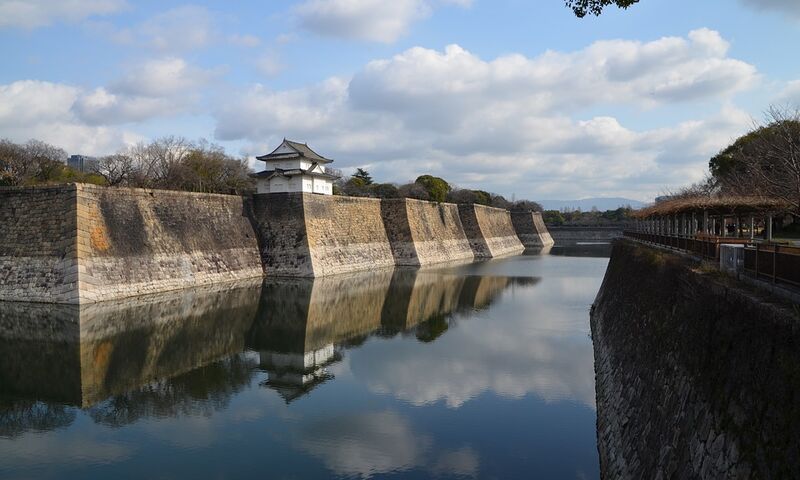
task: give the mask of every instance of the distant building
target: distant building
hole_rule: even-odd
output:
[[[81,172],[88,172],[93,170],[97,166],[97,162],[96,158],[82,155],[71,155],[67,162],[68,166]]]
[[[271,153],[256,158],[266,163],[266,169],[253,175],[256,179],[257,193],[306,192],[327,195],[333,195],[333,181],[341,176],[338,171],[324,166],[334,161],[319,155],[311,149],[307,145],[284,139],[282,143]]]

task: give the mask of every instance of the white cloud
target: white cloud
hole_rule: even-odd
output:
[[[796,80],[794,81],[788,82],[776,99],[776,102],[782,104],[787,104],[792,107],[800,108],[800,80]]]
[[[81,94],[81,90],[75,87],[55,83],[31,80],[23,80],[0,86],[0,136],[19,142],[23,142],[33,138],[42,140],[63,148],[72,153],[99,154],[108,153],[137,140],[136,135],[104,126],[94,126],[88,125],[73,113],[73,106]]]
[[[206,7],[186,5],[171,9],[155,15],[141,23],[122,29],[117,29],[108,24],[95,24],[94,27],[118,43],[136,46],[145,46],[161,52],[182,52],[205,47],[211,44],[218,39],[220,35],[215,25],[214,16]]]
[[[698,180],[709,157],[748,127],[749,118],[728,105],[732,96],[758,83],[759,75],[753,66],[727,56],[728,44],[717,32],[700,28],[684,38],[670,37],[649,42],[601,41],[573,53],[547,52],[534,58],[511,54],[487,61],[454,44],[441,51],[415,47],[389,59],[372,61],[350,79],[333,77],[319,84],[290,90],[273,90],[257,85],[225,97],[215,111],[217,137],[226,140],[245,139],[259,144],[290,136],[308,140],[347,167],[369,165],[375,178],[402,182],[423,173],[439,174],[462,186],[487,188],[508,195],[543,197],[551,192],[566,195],[627,194],[640,199],[651,198],[666,186]],[[638,130],[609,115],[583,115],[607,106],[632,108],[642,116],[659,107],[692,102],[718,102],[720,113],[702,120],[656,129]]]
[[[112,89],[117,92],[133,95],[140,95],[152,97],[161,97],[180,94],[195,90],[209,83],[219,72],[212,70],[204,70],[191,65],[181,58],[171,57],[152,59],[133,66],[122,78],[112,83]]]
[[[323,35],[351,39],[391,43],[407,32],[411,24],[428,16],[432,10],[430,4],[423,0],[394,0],[390,2],[379,0],[308,0],[293,9],[302,27],[310,31]],[[449,2],[462,5],[470,3],[463,0]]]
[[[268,51],[254,60],[254,64],[260,73],[267,77],[273,77],[283,72],[286,67],[280,59],[279,55],[273,51]]]
[[[137,122],[156,117],[170,117],[190,111],[198,105],[202,96],[201,89],[214,79],[218,72],[202,69],[189,65],[184,59],[170,57],[151,60],[133,66],[128,73],[107,87],[100,87],[90,92],[81,94],[72,108],[82,120],[92,125],[105,125]]]
[[[228,41],[233,45],[251,48],[259,46],[261,44],[261,40],[257,36],[251,35],[247,35],[233,34],[228,37]]]
[[[800,19],[800,3],[796,0],[740,0],[741,3],[749,7],[760,10],[767,10],[790,15]]]
[[[93,16],[114,14],[125,9],[127,5],[124,0],[0,0],[0,28],[14,27],[25,28],[36,28],[50,25],[58,21],[74,22],[83,20]]]

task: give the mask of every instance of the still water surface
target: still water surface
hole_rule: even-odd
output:
[[[0,478],[336,478],[598,478],[593,357],[587,314],[607,266],[606,249],[583,246],[574,250],[554,249],[550,254],[521,256],[459,266],[419,270],[397,269],[313,280],[277,280],[77,307],[0,303]]]

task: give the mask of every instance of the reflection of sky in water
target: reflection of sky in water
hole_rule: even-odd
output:
[[[128,350],[110,340],[83,350],[78,373],[87,396],[58,396],[84,408],[41,402],[31,410],[31,395],[0,402],[0,477],[69,478],[150,477],[234,478],[252,475],[271,478],[313,478],[344,477],[443,478],[597,477],[592,346],[589,338],[588,309],[600,284],[607,260],[602,258],[555,256],[525,256],[442,269],[408,278],[381,274],[375,280],[349,279],[368,300],[351,311],[377,318],[351,318],[333,325],[325,315],[345,315],[353,298],[330,303],[337,282],[293,285],[293,294],[306,299],[297,304],[281,289],[282,298],[250,306],[252,294],[238,296],[233,309],[214,310],[191,320],[194,327],[183,330],[166,321],[124,334],[127,347],[147,345],[149,354],[132,370]],[[298,349],[325,349],[329,337],[339,353],[318,366],[308,352],[297,352],[302,362],[274,362]],[[274,386],[276,379],[301,382],[324,372],[326,379],[286,396],[287,385]],[[408,316],[382,298],[407,294]],[[295,319],[286,324],[287,315],[319,317],[295,331]],[[255,315],[268,325],[254,328],[242,316]],[[101,374],[109,371],[132,376],[107,382]],[[416,316],[429,316],[437,311],[445,313],[418,326]],[[396,324],[401,316],[410,330],[397,336]],[[225,303],[212,295],[198,297],[208,304]],[[538,277],[538,281],[496,280],[506,277]],[[96,363],[108,354],[113,370]],[[306,369],[300,372],[275,370],[283,367]],[[386,331],[387,315],[391,314],[392,329]],[[284,317],[263,309],[284,310]],[[127,355],[115,359],[114,350]],[[63,356],[62,345],[53,354]],[[275,338],[278,332],[292,339]]]

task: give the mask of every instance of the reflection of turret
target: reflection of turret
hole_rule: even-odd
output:
[[[261,280],[222,290],[207,288],[78,306],[13,303],[0,303],[0,393],[17,397],[45,399],[86,407],[115,394],[123,393],[159,379],[167,379],[243,350],[245,333],[255,315]]]
[[[371,333],[380,327],[381,311],[387,298],[393,270],[379,270],[374,272],[340,275],[316,278],[268,279],[264,284],[256,320],[248,334],[248,347],[260,352],[260,365],[269,375],[266,385],[277,390],[288,403],[332,377],[324,368],[340,358],[334,346]]]

